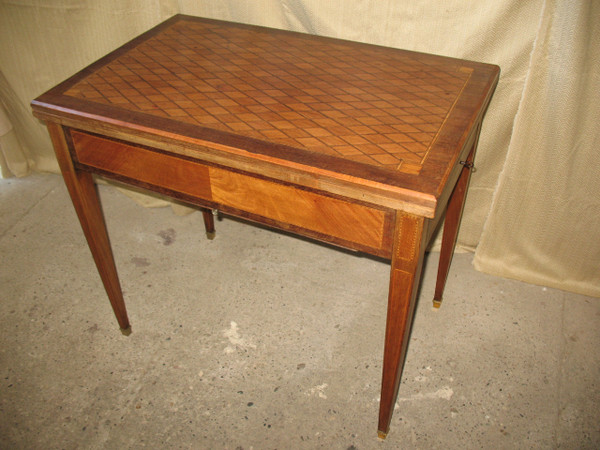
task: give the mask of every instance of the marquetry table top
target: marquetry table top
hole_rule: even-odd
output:
[[[498,80],[495,66],[388,48],[265,28],[183,16],[175,16],[100,60],[37,100],[69,110],[195,137],[281,159],[345,173],[351,176],[438,194],[471,130],[470,125],[478,120],[482,110],[481,105],[489,100],[490,86]]]

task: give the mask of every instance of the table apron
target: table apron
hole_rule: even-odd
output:
[[[198,204],[217,208],[229,213],[345,247],[388,258],[391,253],[393,211],[388,209],[311,191],[304,188],[275,181],[156,150],[71,129],[67,134],[73,159],[81,168],[106,175],[116,179]]]

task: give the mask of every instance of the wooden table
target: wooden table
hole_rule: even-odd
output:
[[[378,431],[381,438],[387,435],[401,377],[425,248],[441,218],[446,216],[434,305],[439,306],[452,255],[482,120],[500,74],[496,66],[290,32],[177,15],[106,56],[33,101],[34,115],[46,122],[64,178],[96,264],[121,329],[128,333],[130,326],[93,176],[97,174],[202,207],[207,232],[214,233],[211,209],[391,260],[391,268]]]

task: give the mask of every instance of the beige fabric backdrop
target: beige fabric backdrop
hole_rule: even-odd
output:
[[[31,171],[56,171],[56,165],[45,129],[32,118],[28,104],[30,100],[85,65],[177,12],[268,26],[495,63],[502,67],[501,80],[486,118],[459,239],[461,247],[475,251],[476,268],[490,272],[600,297],[600,226],[598,166],[594,159],[598,143],[599,70],[598,66],[600,2],[592,0],[426,0],[418,2],[400,2],[393,0],[230,0],[210,1],[188,0],[111,0],[100,2],[86,0],[27,1],[0,2],[0,99],[13,128],[0,138],[0,162],[4,172],[21,176]]]
[[[548,1],[541,21],[511,139],[508,153],[495,197],[475,257],[475,268],[503,276],[517,278],[544,285],[600,296],[600,17],[600,0],[575,2],[567,1]]]

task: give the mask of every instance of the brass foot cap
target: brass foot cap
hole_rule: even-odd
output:
[[[125,336],[129,336],[130,335],[132,331],[131,326],[128,327],[124,329],[122,328],[120,329],[122,334]]]
[[[442,301],[441,299],[439,300],[434,299],[433,302],[433,307],[437,309],[439,309],[441,306]]]
[[[378,438],[382,439],[382,440],[386,439],[387,435],[387,433],[386,432],[378,431]]]
[[[216,232],[206,232],[206,235],[209,240],[214,240],[216,235]]]

